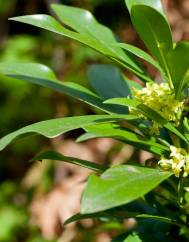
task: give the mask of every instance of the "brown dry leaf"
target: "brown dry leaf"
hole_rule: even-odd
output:
[[[110,242],[111,240],[111,238],[109,234],[104,232],[105,233],[102,233],[98,234],[95,242]]]
[[[79,183],[72,178],[65,181],[61,186],[57,187],[51,192],[45,196],[40,195],[36,195],[30,208],[32,222],[38,225],[40,228],[45,239],[52,239],[61,234],[63,229],[62,225],[65,221],[67,219],[79,211],[80,205],[80,198],[82,190],[84,185],[83,183]],[[67,226],[69,229],[74,227],[74,223]]]
[[[164,6],[166,6],[166,10],[171,27],[172,28],[174,41],[179,41],[183,39],[188,40],[189,38],[189,4],[188,0],[164,0]]]

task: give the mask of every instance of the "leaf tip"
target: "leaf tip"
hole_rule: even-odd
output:
[[[12,17],[8,18],[8,20],[12,21],[16,21],[17,17]]]

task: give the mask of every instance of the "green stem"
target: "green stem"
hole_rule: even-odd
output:
[[[181,177],[180,177],[178,185],[178,203],[180,207],[184,205],[184,184],[185,178]]]
[[[174,133],[169,133],[169,135],[171,139],[174,146],[178,148],[180,147],[180,140],[178,136],[173,134]]]

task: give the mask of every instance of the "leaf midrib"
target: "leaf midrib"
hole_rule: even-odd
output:
[[[112,45],[118,42],[115,42],[117,41],[110,43],[108,42],[110,45],[108,45],[107,47],[106,42],[105,42],[101,39],[97,38],[93,33],[92,31],[91,33],[89,26],[87,25],[88,34],[92,36],[95,40],[100,42],[104,48],[105,48],[113,54],[114,55],[109,57],[112,59],[112,57],[115,58],[119,57],[119,59],[125,63],[124,65],[121,61],[120,64],[121,64],[136,75],[137,76],[141,76],[139,77],[144,78],[144,76],[137,70],[135,70],[135,67],[130,67],[130,64],[128,63],[127,62],[123,56],[118,53],[112,48],[111,49],[111,45]],[[101,25],[95,18],[94,20],[96,24]],[[147,82],[148,81],[152,79],[149,77],[146,78]],[[107,28],[106,26],[102,26],[102,27]],[[122,51],[122,50],[120,47],[119,49]],[[126,63],[126,67],[125,65]],[[110,31],[111,33],[111,30]],[[113,33],[112,34],[113,36]]]
[[[152,34],[156,43],[156,45],[159,51],[162,61],[164,65],[168,80],[170,88],[172,89],[174,88],[173,85],[171,74],[169,70],[169,69],[168,65],[166,61],[166,57],[165,57],[163,52],[160,46],[161,46],[161,44],[158,40],[158,38],[154,32],[152,28],[150,23],[149,22],[147,18],[147,23],[148,27],[150,30],[150,31]]]

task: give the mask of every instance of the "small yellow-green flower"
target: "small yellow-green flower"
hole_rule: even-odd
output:
[[[185,149],[174,147],[176,146],[170,146],[170,151],[171,151],[170,155],[170,159],[165,159],[163,156],[161,159],[158,163],[163,170],[168,171],[172,171],[175,175],[175,176],[179,177],[182,172],[182,174],[183,177],[187,177],[189,174],[189,155],[186,151]]]
[[[159,84],[152,82],[148,82],[145,87],[140,90],[134,88],[133,90],[133,94],[136,100],[137,100],[152,109],[158,113],[168,121],[174,123],[175,126],[178,126],[179,122],[184,106],[184,102],[175,99],[175,95],[169,87],[168,83],[163,83]],[[152,135],[153,134],[158,134],[159,132],[159,125],[155,122],[153,122],[151,130]],[[141,117],[146,118],[139,112],[141,111],[134,109],[136,108],[130,108],[130,112],[131,112],[140,116]]]

